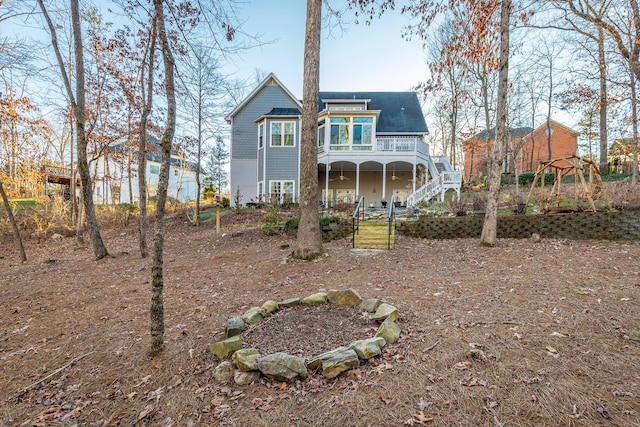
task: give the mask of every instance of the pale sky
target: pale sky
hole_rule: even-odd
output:
[[[344,32],[337,28],[331,30],[323,25],[321,42],[320,91],[407,91],[429,77],[420,41],[404,41],[401,36],[402,29],[409,19],[398,11],[387,11],[381,19],[376,19],[368,26],[362,22],[356,25],[354,11],[346,11],[343,16]],[[240,53],[232,66],[227,67],[227,71],[235,71],[237,77],[253,79],[256,68],[267,74],[271,72],[297,97],[302,98],[303,57],[306,11],[306,0],[248,0],[238,12],[240,19],[246,19],[242,27],[248,34],[260,34],[262,40],[274,43]]]

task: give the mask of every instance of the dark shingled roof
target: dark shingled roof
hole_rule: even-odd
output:
[[[273,108],[271,111],[266,114],[266,116],[299,116],[302,114],[301,113],[298,108]]]
[[[510,128],[510,137],[513,138],[522,137],[529,134],[534,130],[530,127],[520,127],[516,128]],[[481,140],[487,140],[485,139],[494,140],[495,138],[495,128],[491,128],[488,133],[488,139],[487,136],[487,132],[488,131],[484,130],[477,134],[474,139]]]
[[[377,123],[377,127],[376,131],[379,133],[427,133],[428,131],[421,107],[418,99],[416,93],[412,92],[319,92],[319,111],[325,110],[326,105],[321,101],[334,99],[347,100],[353,99],[358,100],[369,99],[368,110],[381,110]]]

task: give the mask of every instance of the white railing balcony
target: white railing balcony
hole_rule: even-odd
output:
[[[422,137],[416,136],[378,136],[372,144],[332,144],[328,142],[322,145],[317,145],[317,153],[320,155],[331,153],[342,154],[362,152],[367,153],[377,153],[388,154],[392,153],[405,154],[409,154],[414,153],[427,156],[429,155],[429,146],[423,141]]]
[[[382,152],[415,152],[417,148],[418,144],[422,142],[420,138],[413,136],[400,136],[388,137],[378,136],[377,139],[377,151]]]
[[[452,187],[460,186],[462,182],[462,173],[459,171],[444,171],[439,174],[441,178],[443,186],[454,188]]]

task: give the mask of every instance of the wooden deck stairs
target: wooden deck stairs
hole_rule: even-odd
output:
[[[394,248],[395,238],[395,221],[391,225],[391,235],[389,235],[389,221],[364,221],[359,224],[359,228],[354,237],[354,243],[353,247],[356,249],[381,249],[386,250]]]

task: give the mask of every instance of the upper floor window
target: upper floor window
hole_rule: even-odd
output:
[[[373,138],[373,117],[331,117],[330,142],[331,150],[336,151],[344,151],[348,150],[361,151],[371,151]]]
[[[258,132],[258,146],[259,148],[263,148],[264,140],[264,123],[260,123],[259,125]]]
[[[373,144],[372,143],[373,118],[369,118],[355,117],[353,125],[353,144],[360,146],[353,149],[371,149],[362,146]]]
[[[331,121],[330,142],[332,146],[332,150],[345,150],[347,145],[349,142],[349,136],[351,117],[333,117],[329,120]]]
[[[291,121],[285,122],[271,122],[271,147],[295,147],[295,122]]]
[[[318,142],[318,147],[320,148],[324,147],[325,141],[325,120],[323,119],[319,121],[318,126],[318,139],[317,144]]]

